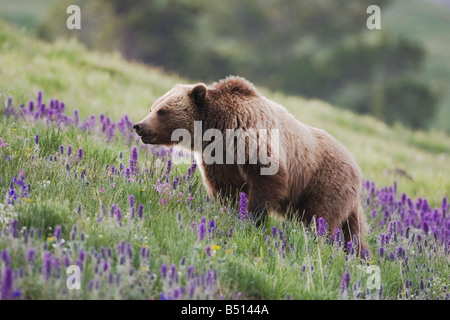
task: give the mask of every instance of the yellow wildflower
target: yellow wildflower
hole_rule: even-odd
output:
[[[12,131],[17,131],[17,128],[13,128]]]
[[[226,253],[231,253],[234,251],[232,249],[228,249],[227,248]]]
[[[21,198],[28,203],[32,203],[34,200],[33,199],[29,199],[24,197],[25,198]]]
[[[144,192],[145,190],[146,189],[141,189],[137,192]]]
[[[47,242],[56,241],[56,237],[52,236],[53,237],[48,237],[47,240]]]
[[[221,249],[221,247],[217,245],[213,244],[211,247],[212,250],[217,250]]]

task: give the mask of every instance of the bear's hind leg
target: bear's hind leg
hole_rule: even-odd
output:
[[[364,214],[360,210],[359,205],[356,209],[352,210],[348,217],[344,222],[342,226],[342,230],[344,234],[345,244],[353,240],[353,236],[356,236],[358,243],[358,247],[357,251],[360,256],[364,258],[363,253],[364,255],[364,250],[368,248],[368,247],[364,240],[365,228],[366,223]]]

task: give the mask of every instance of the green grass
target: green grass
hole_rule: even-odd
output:
[[[105,169],[122,163],[127,167],[132,145],[116,136],[109,144],[98,129],[82,131],[73,126],[57,128],[44,122],[4,117],[2,112],[0,118],[0,136],[8,145],[0,149],[0,192],[2,196],[0,250],[7,250],[11,257],[11,267],[17,270],[23,267],[25,276],[15,278],[15,284],[21,291],[20,299],[159,299],[162,291],[166,296],[177,287],[160,275],[161,264],[176,265],[181,285],[189,286],[188,266],[195,266],[195,278],[200,279],[210,271],[218,273],[211,287],[196,290],[200,298],[235,297],[240,291],[245,299],[310,299],[369,298],[365,293],[369,275],[360,259],[327,242],[326,237],[318,237],[314,228],[271,216],[266,230],[257,228],[250,222],[237,220],[235,207],[208,199],[198,169],[190,183],[182,182],[171,200],[154,188],[164,176],[166,162],[145,149],[139,149],[139,173],[130,180],[122,175],[112,175]],[[117,53],[105,54],[89,52],[75,41],[65,41],[49,44],[38,41],[4,23],[0,23],[0,101],[12,96],[15,105],[34,100],[38,89],[43,91],[45,104],[52,97],[65,101],[69,114],[77,108],[82,117],[104,113],[116,120],[126,112],[134,122],[146,115],[152,102],[176,83],[192,82],[153,68],[125,61]],[[414,131],[399,126],[389,127],[371,117],[363,117],[333,107],[323,102],[285,95],[260,88],[264,95],[286,106],[300,121],[327,130],[347,147],[355,156],[366,178],[382,186],[398,181],[399,192],[406,192],[411,198],[426,197],[433,206],[438,206],[443,196],[450,194],[449,170],[450,138],[442,133]],[[367,237],[372,256],[370,263],[379,267],[385,297],[397,298],[399,289],[404,293],[406,277],[414,282],[412,291],[419,290],[420,275],[432,281],[432,290],[421,292],[417,298],[444,296],[443,284],[450,284],[447,252],[441,244],[429,237],[423,253],[418,253],[418,244],[410,244],[404,236],[386,246],[386,252],[394,252],[400,244],[406,248],[410,263],[400,259],[391,261],[377,255],[379,233],[387,233],[387,225],[379,225],[384,212],[382,207],[376,207],[377,215],[369,220],[370,229]],[[72,265],[85,253],[81,291],[66,290],[64,269],[59,275],[56,266],[47,280],[37,266],[43,266],[45,255],[50,253],[61,262],[67,258]],[[26,182],[31,188],[27,199],[20,199],[9,210],[6,205],[11,182],[19,172],[24,172]],[[59,145],[72,145],[75,153],[81,146],[84,152],[83,160],[74,156],[58,155],[58,161],[48,161],[49,155],[56,155]],[[202,217],[215,221],[216,231],[198,240],[198,229]],[[134,195],[137,205],[143,205],[144,219],[132,219],[129,214],[128,195]],[[351,275],[351,284],[358,287],[340,293],[341,277],[347,269]],[[16,237],[6,231],[14,218],[19,220],[20,236]],[[169,180],[186,174],[186,164],[173,167]],[[113,204],[117,204],[123,215],[120,223],[108,213]],[[57,225],[62,226],[63,247],[52,236]],[[36,260],[30,264],[24,257],[30,248],[36,249]],[[132,254],[123,254],[117,248],[122,242],[129,243]],[[414,180],[393,174],[391,169],[404,169]],[[206,246],[220,246],[211,257],[206,254]],[[271,236],[271,226],[284,230],[282,235]],[[413,271],[416,263],[420,268],[424,264],[434,271]],[[150,250],[150,259],[143,258],[140,252],[144,248]],[[25,242],[25,236],[33,227],[35,234]],[[2,275],[8,266],[0,260]],[[38,146],[33,139],[37,133],[41,139]],[[365,213],[368,217],[373,211],[366,205]],[[102,249],[111,251],[111,255],[102,256]],[[105,262],[109,265],[105,272],[95,271],[103,268]],[[102,218],[102,204],[108,212]],[[234,230],[232,237],[227,236],[231,226]],[[188,195],[193,197],[190,204],[186,203]],[[114,284],[108,284],[112,273]],[[176,220],[178,211],[181,215],[181,221]],[[285,239],[286,250],[280,249]],[[84,169],[86,178],[80,178]],[[371,298],[378,296],[374,290]],[[118,158],[121,151],[125,158]]]

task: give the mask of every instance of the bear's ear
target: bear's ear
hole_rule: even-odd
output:
[[[207,88],[205,84],[201,83],[200,83],[196,85],[195,86],[191,91],[189,95],[195,104],[200,107],[203,107],[205,103],[206,98]]]

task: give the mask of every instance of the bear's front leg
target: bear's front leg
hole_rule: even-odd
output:
[[[245,173],[248,186],[248,199],[247,208],[248,212],[253,214],[257,227],[267,223],[268,211],[271,208],[275,208],[280,201],[286,198],[287,194],[287,180],[286,171],[282,168],[274,175],[261,175],[258,166],[247,166]]]

